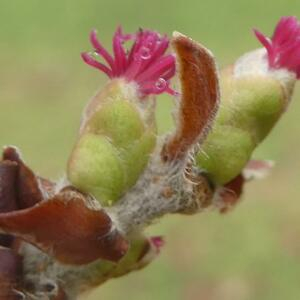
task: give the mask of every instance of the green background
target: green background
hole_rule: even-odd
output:
[[[27,163],[42,175],[57,178],[63,175],[67,159],[76,137],[81,112],[86,102],[105,81],[105,76],[83,64],[79,56],[79,52],[91,49],[88,40],[89,29],[97,28],[104,44],[110,47],[112,34],[117,25],[121,24],[128,33],[140,27],[150,28],[170,34],[174,30],[180,31],[201,42],[213,51],[220,66],[233,62],[241,54],[259,46],[250,29],[256,27],[270,35],[275,24],[281,15],[295,15],[300,17],[300,0],[204,1],[166,1],[158,0],[104,1],[88,0],[84,1],[58,0],[47,1],[35,0],[0,0],[0,145],[13,144],[21,148]],[[300,84],[298,84],[294,98],[287,113],[269,137],[256,153],[256,158],[268,158],[277,162],[272,174],[267,179],[248,184],[242,203],[231,213],[226,215],[210,212],[191,217],[167,217],[148,231],[152,233],[165,235],[167,243],[158,259],[146,269],[123,278],[110,281],[83,299],[107,299],[216,300],[298,300],[300,296],[300,175],[299,147],[300,143]],[[158,117],[160,130],[164,131],[171,127],[171,116],[172,105],[169,96],[159,98]]]

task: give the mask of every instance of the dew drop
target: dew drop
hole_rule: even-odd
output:
[[[140,51],[140,56],[143,60],[147,60],[151,58],[151,53],[150,49],[146,47],[142,47]]]
[[[93,52],[89,52],[90,55],[95,58],[99,58],[100,55],[95,51]]]
[[[167,84],[166,80],[162,78],[160,78],[156,81],[155,85],[156,89],[160,91],[164,90],[166,88]]]

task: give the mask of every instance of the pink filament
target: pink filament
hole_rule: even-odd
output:
[[[294,17],[288,16],[290,17],[282,17],[275,28],[274,33],[271,39],[267,37],[257,30],[254,30],[255,35],[267,51],[269,66],[274,69],[285,68],[295,73],[298,79],[300,78],[300,22]]]
[[[161,37],[157,32],[146,30],[140,30],[135,34],[123,34],[121,27],[118,27],[113,38],[113,56],[109,54],[107,50],[103,47],[97,38],[95,29],[90,33],[90,41],[94,48],[95,53],[102,57],[106,64],[99,63],[91,53],[82,53],[83,60],[89,65],[105,73],[110,78],[123,77],[128,81],[135,81],[138,85],[142,97],[152,94],[160,94],[164,92],[174,95],[177,93],[170,87],[170,80],[175,74],[175,58],[173,54],[165,54],[170,42],[166,36]],[[134,42],[130,50],[125,49],[123,43],[131,39]]]

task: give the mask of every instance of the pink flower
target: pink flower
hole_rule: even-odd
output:
[[[148,30],[140,30],[134,34],[123,34],[121,27],[118,27],[113,38],[113,55],[110,55],[106,49],[101,44],[97,38],[95,29],[90,33],[90,41],[94,48],[94,52],[90,53],[82,53],[83,60],[89,65],[103,72],[110,78],[117,78],[121,77],[125,78],[128,82],[133,81],[137,83],[141,96],[145,96],[151,94],[160,94],[164,92],[174,95],[175,91],[170,88],[170,80],[175,74],[175,58],[173,54],[165,54],[169,44],[169,39],[165,36],[161,36],[156,32]],[[133,40],[133,46],[128,50],[124,48],[124,42]],[[102,57],[106,64],[100,63],[94,56]]]
[[[282,17],[278,23],[276,27],[273,35],[271,39],[265,36],[260,32],[258,30],[254,30],[256,36],[266,49],[267,50],[269,66],[274,69],[285,68],[295,73],[298,79],[300,78],[300,23],[296,17],[289,16],[287,17]]]

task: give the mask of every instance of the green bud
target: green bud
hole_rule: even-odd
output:
[[[117,150],[107,137],[100,135],[90,133],[86,133],[80,138],[72,154],[71,160],[69,164],[68,175],[69,179],[74,186],[80,190],[86,192],[93,194],[97,199],[101,199],[104,203],[108,203],[111,201],[115,201],[120,195],[120,191],[124,190],[125,182],[125,172]]]
[[[217,117],[217,123],[230,124],[247,131],[251,134],[257,143],[261,142],[267,135],[272,128],[274,126],[285,109],[286,103],[282,88],[279,82],[273,78],[266,76],[245,76],[234,79],[232,76],[231,81],[227,79],[223,84],[222,75],[221,80],[221,88],[223,96],[219,113]]]
[[[137,101],[142,101],[137,99],[133,93],[128,93],[127,84],[122,81],[112,81],[105,91],[95,97],[87,109],[88,117],[81,129],[80,135],[71,155],[68,166],[68,178],[75,187],[82,191],[93,195],[104,205],[111,205],[121,197],[124,192],[134,185],[146,166],[155,145],[156,139],[156,130],[154,124],[143,116],[143,112]]]
[[[146,166],[149,159],[149,155],[153,150],[156,140],[156,136],[152,129],[147,131],[137,140],[126,148],[121,151],[120,154],[124,166],[127,171],[126,184],[129,187],[133,186],[140,175]]]
[[[221,86],[221,101],[219,110],[212,128],[200,150],[196,157],[197,165],[206,171],[213,181],[218,184],[222,185],[230,181],[240,173],[250,158],[254,150],[257,146],[268,134],[286,108],[287,102],[281,83],[275,78],[267,74],[263,75],[256,75],[250,74],[246,76],[234,76],[232,68],[228,68],[221,72],[220,80]]]
[[[93,132],[99,135],[103,135],[110,139],[115,146],[121,149],[127,147],[140,138],[144,131],[145,127],[137,111],[136,107],[134,107],[132,103],[123,99],[117,99],[113,100],[107,101],[102,105],[100,110],[99,110],[94,113],[89,121],[85,131]]]
[[[251,136],[248,132],[233,126],[216,124],[196,157],[196,164],[207,172],[209,177],[215,182],[219,184],[223,184],[238,175],[248,161],[255,146],[255,144]]]

